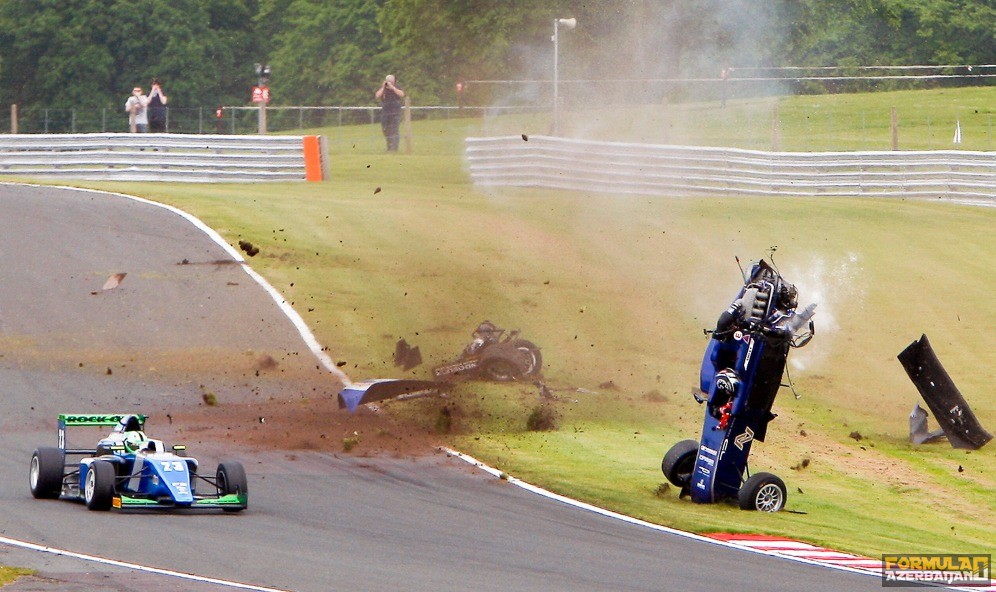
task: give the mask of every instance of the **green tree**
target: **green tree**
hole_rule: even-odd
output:
[[[458,2],[443,0],[387,0],[379,17],[380,27],[389,46],[385,59],[409,81],[408,85],[419,97],[420,103],[455,100],[455,83],[464,80],[501,80],[513,78],[548,78],[552,56],[550,41],[554,17],[566,18],[570,2],[534,0],[469,0]]]
[[[254,10],[249,0],[175,0],[171,2],[139,3],[123,0],[5,0],[0,3],[0,97],[2,101],[59,108],[100,106],[121,103],[135,84],[147,85],[153,76],[160,76],[173,106],[195,106],[233,100],[246,94],[236,74],[251,39],[251,20]]]
[[[118,105],[136,83],[146,87],[152,76],[160,76],[174,108],[248,103],[255,62],[269,63],[273,72],[271,87],[275,102],[285,104],[371,104],[373,91],[387,73],[395,74],[417,104],[455,102],[455,83],[466,80],[533,80],[531,84],[476,84],[468,90],[467,103],[486,103],[499,94],[502,101],[542,101],[551,89],[553,20],[577,17],[578,28],[560,35],[562,81],[586,81],[697,78],[715,79],[723,67],[798,65],[989,64],[996,62],[996,8],[991,0],[179,0],[168,2],[136,2],[132,0],[0,0],[0,102],[56,108]],[[661,89],[631,83],[571,82],[564,87],[568,96],[604,100],[657,100]]]
[[[292,104],[321,105],[351,105],[372,103],[375,87],[385,74],[383,55],[387,49],[377,28],[377,16],[382,4],[377,0],[267,0],[262,3],[256,21],[259,26],[272,33],[266,59],[273,71],[271,88],[276,101]]]

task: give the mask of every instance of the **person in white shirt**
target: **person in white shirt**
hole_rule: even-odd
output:
[[[129,113],[129,128],[132,133],[143,133],[148,131],[148,116],[147,107],[150,100],[143,93],[141,87],[134,87],[132,94],[127,100],[125,106],[125,111]]]

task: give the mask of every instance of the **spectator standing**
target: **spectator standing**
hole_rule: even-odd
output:
[[[143,133],[148,131],[148,114],[147,110],[148,102],[148,98],[143,93],[141,87],[134,87],[132,94],[127,100],[125,106],[125,110],[129,115],[129,128],[131,133]]]
[[[405,96],[404,91],[395,85],[396,80],[394,75],[387,75],[382,86],[375,93],[375,97],[382,103],[381,118],[382,130],[387,143],[387,150],[395,153],[398,149],[400,136],[399,132],[402,112],[402,100]]]
[[[154,77],[152,81],[150,92],[148,96],[148,117],[149,131],[156,133],[162,133],[167,131],[167,106],[168,98],[163,91],[158,77]]]

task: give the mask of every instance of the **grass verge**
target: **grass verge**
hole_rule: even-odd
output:
[[[34,572],[28,569],[4,566],[0,566],[0,588],[15,581],[21,577],[34,574]]]

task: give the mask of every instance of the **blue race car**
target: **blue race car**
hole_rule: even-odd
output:
[[[700,372],[701,395],[695,395],[697,402],[707,404],[700,442],[685,440],[674,445],[663,458],[662,471],[670,483],[681,488],[680,497],[687,495],[696,503],[710,503],[732,498],[737,500],[741,509],[775,512],[783,508],[787,498],[786,488],[782,480],[771,473],[761,472],[750,475],[747,462],[753,440],[764,441],[768,423],[776,416],[770,411],[780,386],[790,348],[806,346],[814,334],[813,316],[815,303],[798,312],[798,294],[795,286],[785,281],[775,269],[762,260],[754,265],[736,299],[720,317],[706,349]],[[808,324],[808,330],[799,332]]]
[[[235,513],[247,508],[248,496],[247,478],[243,466],[237,462],[220,463],[213,478],[198,474],[198,460],[185,456],[185,446],[175,445],[168,451],[162,441],[148,438],[143,430],[147,416],[127,414],[60,414],[58,418],[58,447],[39,447],[31,458],[29,481],[32,494],[37,499],[81,499],[90,510],[105,511],[114,508],[164,509],[169,508],[220,509]],[[75,449],[67,446],[67,428],[82,426],[113,426],[111,433],[99,441],[95,449]]]

